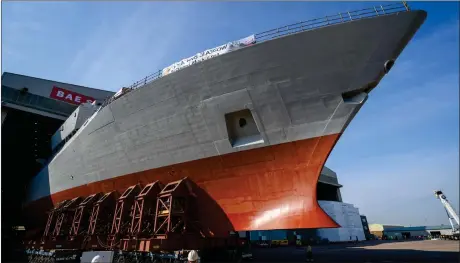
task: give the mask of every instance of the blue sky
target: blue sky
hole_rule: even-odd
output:
[[[428,19],[397,61],[391,72],[371,94],[368,101],[346,131],[330,156],[327,165],[338,173],[344,201],[355,204],[370,222],[411,225],[434,225],[448,222],[440,203],[431,192],[440,187],[459,211],[459,197],[459,4],[454,2],[447,3],[413,2],[410,6],[428,11]],[[157,70],[198,52],[240,38],[290,23],[345,11],[368,7],[381,3],[345,2],[334,3],[302,2],[248,2],[214,3],[174,2],[170,3],[154,2],[2,2],[2,72],[6,71],[115,91]]]

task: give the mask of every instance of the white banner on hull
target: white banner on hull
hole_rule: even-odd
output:
[[[245,38],[236,41],[230,42],[220,46],[200,52],[193,56],[182,60],[171,65],[167,67],[162,70],[162,76],[164,76],[177,71],[184,68],[197,63],[220,55],[245,47],[249,46],[255,43],[255,37],[256,36],[252,35]]]

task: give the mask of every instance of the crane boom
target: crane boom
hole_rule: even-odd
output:
[[[438,190],[436,191],[434,191],[436,197],[440,200],[444,207],[446,211],[450,222],[452,227],[453,232],[455,233],[459,231],[460,222],[458,214],[455,211],[447,199],[447,198],[443,193],[442,191]],[[451,220],[455,221],[456,225],[456,227],[452,221]]]

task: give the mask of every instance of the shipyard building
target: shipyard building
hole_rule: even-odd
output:
[[[408,226],[396,225],[374,224],[370,224],[369,227],[371,234],[380,239],[407,239],[419,237],[425,237],[430,236],[434,237],[445,236],[452,236],[453,234],[452,227],[448,225],[430,226]]]
[[[1,202],[3,215],[8,215],[2,217],[2,241],[8,233],[8,229],[24,225],[21,216],[22,203],[25,197],[27,184],[42,168],[52,155],[51,138],[64,122],[81,103],[88,102],[100,103],[115,93],[76,85],[5,72],[1,78],[1,100],[2,140],[1,144],[2,184]],[[6,246],[8,242],[2,242],[2,244]]]

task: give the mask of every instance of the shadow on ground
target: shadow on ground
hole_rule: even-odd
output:
[[[339,244],[319,246],[313,247],[314,262],[351,262],[355,263],[366,262],[370,263],[377,262],[385,263],[396,262],[437,262],[450,263],[459,262],[459,247],[460,243],[452,241],[439,243],[433,243],[433,241],[408,242],[374,241],[358,243],[357,245],[347,244]],[[306,262],[306,256],[305,249],[290,247],[278,248],[257,248],[253,249],[253,262]]]
[[[382,244],[393,244],[414,242],[423,242],[428,240],[418,239],[411,239],[409,240],[377,240],[361,241],[357,243],[353,242],[339,243],[333,243],[326,245],[319,245],[318,248],[328,248],[335,249],[339,247],[343,248],[344,247],[363,247],[374,246]]]

